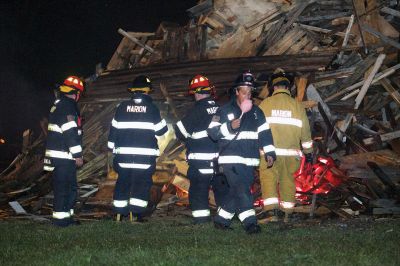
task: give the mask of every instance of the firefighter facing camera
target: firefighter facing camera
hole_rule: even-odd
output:
[[[278,211],[279,209],[285,213],[284,221],[288,222],[291,214],[295,206],[295,195],[296,191],[294,177],[293,175],[299,167],[300,163],[300,158],[304,153],[308,161],[312,161],[312,157],[313,143],[311,137],[309,122],[304,108],[301,103],[292,98],[289,90],[290,78],[281,68],[275,70],[270,80],[270,84],[273,91],[272,96],[263,101],[260,106],[271,129],[274,141],[275,149],[277,158],[273,166],[269,169],[267,164],[261,161],[260,166],[260,177],[264,206],[264,211],[273,211],[271,221],[278,221]]]
[[[156,136],[161,136],[168,132],[168,128],[165,120],[161,118],[159,108],[152,102],[152,98],[147,94],[152,90],[152,85],[149,77],[141,75],[135,78],[133,82],[128,86],[128,91],[133,94],[130,100],[122,102],[118,106],[111,124],[108,142],[108,148],[112,150],[113,156],[112,165],[118,174],[118,178],[115,187],[113,199],[113,208],[116,214],[116,220],[121,221],[122,217],[129,216],[131,221],[143,222],[143,215],[148,205],[152,183],[152,176],[155,170],[156,159],[159,155],[159,151]]]
[[[216,142],[209,137],[206,130],[218,108],[218,106],[211,97],[212,91],[212,87],[208,78],[202,75],[195,75],[189,82],[189,94],[194,96],[196,102],[193,108],[189,110],[187,114],[179,121],[178,121],[174,127],[177,138],[184,142],[186,147],[186,156],[189,166],[187,174],[190,181],[189,194],[189,201],[192,212],[193,222],[197,224],[211,221],[209,202],[209,189],[211,185],[211,181],[213,181],[212,185],[215,197],[216,203],[220,202],[223,195],[222,188],[213,176],[213,159],[217,157],[218,148]]]
[[[269,127],[261,110],[256,106],[252,104],[251,97],[251,93],[254,88],[254,76],[249,72],[245,72],[238,77],[235,82],[235,92],[236,98],[231,101],[219,109],[209,125],[208,132],[212,139],[218,141],[219,149],[218,161],[220,168],[225,176],[229,188],[228,193],[224,198],[222,204],[218,206],[217,214],[214,220],[215,227],[219,229],[231,229],[230,225],[233,217],[237,214],[245,230],[249,234],[260,233],[261,229],[258,225],[253,206],[253,198],[250,189],[254,181],[254,167],[258,166],[260,161],[260,150],[264,151],[268,165],[272,165],[275,155],[272,137]],[[262,161],[266,160],[262,157]]]
[[[52,217],[54,225],[63,227],[73,224],[77,224],[80,222],[73,220],[74,211],[74,207],[77,195],[77,191],[76,168],[83,165],[82,150],[82,137],[80,113],[78,108],[77,103],[84,88],[83,82],[78,77],[70,76],[64,80],[63,84],[59,86],[60,96],[54,103],[50,111],[48,126],[48,131],[44,163],[44,170],[53,172],[52,179],[52,185],[54,194],[53,211]]]

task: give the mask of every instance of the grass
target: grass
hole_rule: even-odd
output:
[[[400,263],[400,220],[392,220],[377,222],[345,223],[339,222],[327,224],[304,224],[298,227],[286,228],[276,225],[262,225],[263,232],[259,235],[247,236],[238,223],[233,224],[234,231],[220,231],[213,228],[211,224],[198,226],[190,225],[189,221],[153,221],[143,224],[117,223],[110,221],[89,222],[79,226],[64,228],[56,228],[50,225],[24,221],[14,221],[0,222],[0,265],[395,265]]]

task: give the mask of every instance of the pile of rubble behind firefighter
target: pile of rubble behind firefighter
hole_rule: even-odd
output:
[[[267,221],[275,219],[274,212],[266,213],[261,210],[273,210],[284,201],[294,212],[321,216],[334,214],[344,218],[366,215],[399,215],[400,149],[400,117],[399,38],[400,22],[399,1],[356,0],[314,1],[215,0],[205,1],[188,10],[192,20],[185,26],[163,22],[154,33],[144,33],[119,31],[124,37],[105,69],[98,67],[95,75],[86,79],[86,89],[80,102],[83,130],[83,165],[77,172],[79,191],[75,213],[82,221],[111,216],[114,188],[118,176],[108,161],[107,142],[110,128],[117,106],[121,101],[131,99],[126,89],[137,76],[146,75],[151,79],[153,86],[151,96],[169,128],[169,132],[158,140],[160,154],[158,158],[145,214],[153,217],[192,216],[189,206],[190,172],[185,145],[175,138],[173,125],[182,120],[195,103],[193,96],[187,94],[188,81],[198,74],[210,79],[216,103],[222,106],[230,103],[229,92],[235,84],[235,78],[245,70],[250,70],[254,78],[253,103],[265,111],[263,101],[274,103],[273,98],[289,95],[304,108],[311,129],[312,153],[306,152],[308,140],[302,139],[298,149],[313,156],[297,156],[299,161],[286,177],[295,180],[296,193],[295,201],[282,199],[286,192],[267,185],[272,191],[266,191],[264,166],[254,172],[256,178],[251,190],[256,217]],[[54,206],[50,174],[43,171],[44,144],[49,135],[47,119],[40,122],[42,130],[38,135],[28,130],[24,132],[22,152],[0,176],[0,218],[9,219],[16,216],[33,219],[46,219],[51,217]],[[274,92],[272,85],[274,70],[281,67],[289,83],[288,90],[271,97]],[[208,197],[212,213],[216,212],[215,194],[210,189]],[[226,219],[232,213],[227,206],[222,213]],[[280,112],[277,117],[286,117],[288,113]],[[230,226],[226,221],[221,219],[222,226]],[[252,216],[247,211],[244,220]]]

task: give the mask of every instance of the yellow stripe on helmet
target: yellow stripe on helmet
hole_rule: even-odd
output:
[[[127,89],[131,92],[139,91],[143,91],[144,93],[148,93],[152,90],[148,87],[139,88],[135,87],[136,88],[129,88]]]
[[[59,88],[61,92],[66,93],[68,93],[72,91],[73,91],[77,90],[73,88],[65,85],[61,85]]]
[[[288,81],[286,82],[290,83],[288,79],[289,78],[283,77],[278,77],[274,79],[273,78],[272,84],[274,85],[279,82],[284,81]]]

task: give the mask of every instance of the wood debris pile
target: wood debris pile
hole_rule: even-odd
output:
[[[298,207],[296,211],[321,213],[332,212],[342,217],[352,217],[360,213],[380,215],[399,214],[400,148],[400,109],[399,40],[400,22],[399,1],[360,0],[302,1],[275,0],[271,1],[259,0],[240,1],[236,0],[205,0],[188,10],[191,19],[185,27],[163,21],[154,33],[144,33],[119,31],[124,37],[104,71],[97,72],[95,80],[90,79],[82,103],[85,166],[77,172],[79,181],[97,185],[82,195],[92,192],[90,199],[80,199],[84,206],[101,209],[101,213],[108,213],[116,176],[107,165],[107,137],[110,124],[117,102],[130,98],[126,91],[127,85],[137,75],[144,74],[151,77],[154,87],[153,97],[170,126],[180,118],[194,102],[186,93],[187,81],[196,74],[204,74],[214,83],[219,101],[223,104],[227,99],[226,94],[237,74],[249,68],[257,78],[258,89],[254,97],[255,104],[259,103],[271,93],[267,81],[270,75],[278,66],[294,74],[295,78],[291,90],[293,96],[307,108],[316,145],[315,155],[329,155],[335,159],[346,176],[345,182],[326,196],[317,196],[311,205]],[[10,201],[17,200],[32,213],[45,213],[44,209],[49,207],[45,195],[51,190],[49,175],[41,171],[45,130],[36,140],[28,143],[10,167],[0,177],[0,204],[4,205]],[[157,162],[157,171],[153,177],[155,184],[152,190],[152,205],[149,211],[154,211],[156,205],[187,204],[187,193],[188,181],[185,177],[187,167],[183,145],[175,140],[171,131],[160,143],[162,155]]]

